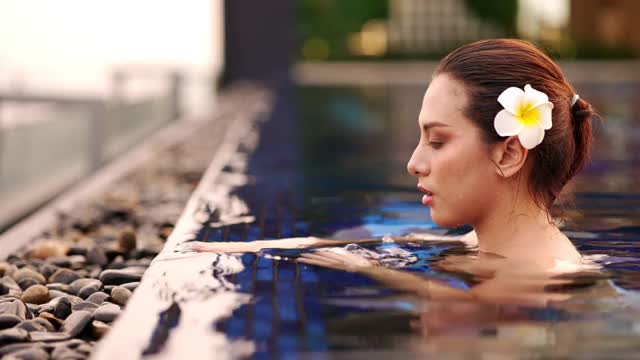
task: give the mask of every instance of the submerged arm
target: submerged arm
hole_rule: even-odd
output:
[[[420,297],[433,300],[471,301],[495,304],[514,304],[532,306],[546,306],[549,301],[558,301],[567,300],[570,296],[558,293],[549,293],[544,291],[544,283],[537,280],[529,281],[525,278],[514,277],[509,273],[495,273],[493,277],[484,281],[468,290],[458,289],[441,282],[425,278],[412,273],[376,266],[359,256],[345,251],[316,251],[315,253],[303,253],[298,261],[302,263],[358,273],[369,277],[390,288],[405,292],[412,293]]]

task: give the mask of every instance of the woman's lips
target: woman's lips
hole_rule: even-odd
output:
[[[422,204],[428,206],[432,206],[433,204],[433,193],[428,190],[422,186],[418,184],[418,188],[420,191],[425,193],[422,198]]]

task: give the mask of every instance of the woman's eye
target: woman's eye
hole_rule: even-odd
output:
[[[439,141],[429,141],[429,144],[432,148],[437,149],[441,148],[442,147],[444,143]]]

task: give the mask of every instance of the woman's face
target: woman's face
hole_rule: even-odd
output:
[[[497,178],[496,167],[489,157],[489,146],[481,136],[481,130],[472,123],[463,113],[467,103],[467,94],[462,84],[444,73],[433,78],[425,94],[419,116],[420,140],[412,155],[407,167],[410,174],[417,177],[420,190],[427,193],[423,198],[423,204],[430,206],[432,219],[438,226],[451,227],[467,224],[475,224],[487,211],[492,199],[497,195]]]

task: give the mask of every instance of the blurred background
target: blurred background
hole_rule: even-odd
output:
[[[273,0],[265,2],[255,0],[129,1],[66,0],[54,2],[42,0],[0,0],[0,229],[4,229],[115,159],[126,157],[129,150],[158,130],[178,121],[192,121],[215,110],[217,93],[238,82],[248,80],[266,85],[278,96],[271,123],[264,128],[264,136],[286,136],[291,150],[300,149],[296,162],[312,163],[322,156],[338,156],[337,162],[344,161],[344,171],[356,171],[364,163],[340,156],[347,149],[360,155],[374,148],[384,154],[384,172],[374,174],[387,184],[410,186],[402,169],[418,136],[413,126],[430,73],[438,59],[461,44],[487,38],[516,37],[534,41],[556,58],[584,97],[595,104],[608,122],[597,164],[585,173],[596,176],[583,187],[628,193],[635,183],[631,171],[637,164],[638,142],[633,125],[639,112],[640,50],[640,2],[631,0]],[[365,139],[353,140],[355,135],[370,134]],[[311,174],[328,169],[306,169]]]

